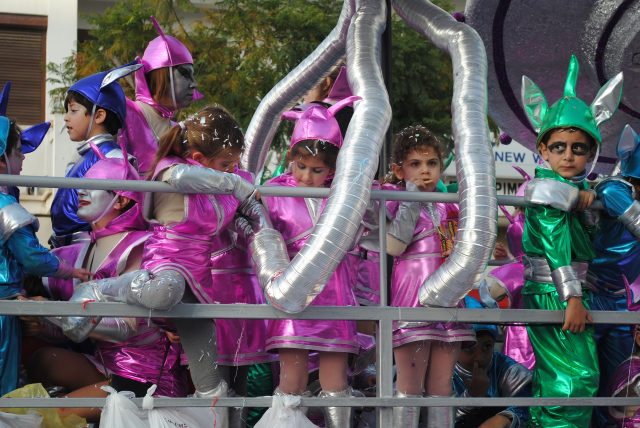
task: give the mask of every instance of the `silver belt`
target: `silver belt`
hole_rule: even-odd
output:
[[[554,282],[551,276],[551,269],[546,259],[539,257],[528,257],[523,257],[523,262],[525,269],[525,279],[542,283],[552,283]],[[578,278],[582,283],[586,282],[588,268],[589,264],[586,262],[572,262],[571,266],[574,270]]]

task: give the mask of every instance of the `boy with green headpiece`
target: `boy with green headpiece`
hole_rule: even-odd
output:
[[[562,98],[550,107],[540,88],[523,75],[522,97],[526,113],[534,129],[538,132],[537,143],[538,151],[550,167],[536,167],[535,178],[528,185],[525,192],[525,201],[535,204],[526,208],[523,244],[526,282],[522,294],[525,309],[564,310],[564,322],[562,327],[555,325],[529,325],[528,331],[536,359],[533,381],[534,397],[593,397],[598,389],[599,372],[593,330],[585,324],[591,321],[582,287],[585,280],[589,261],[594,255],[588,231],[590,228],[578,212],[588,207],[595,198],[585,181],[587,163],[597,157],[602,139],[598,126],[613,115],[619,102],[622,88],[622,74],[617,75],[603,86],[590,106],[575,96],[578,71],[578,60],[572,55]],[[592,407],[548,406],[531,408],[532,426],[549,427],[589,427]]]

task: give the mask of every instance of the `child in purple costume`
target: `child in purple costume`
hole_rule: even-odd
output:
[[[347,379],[347,361],[348,353],[358,354],[359,347],[356,336],[356,322],[343,320],[302,320],[278,319],[268,321],[267,338],[267,350],[278,350],[281,364],[280,381],[276,394],[289,394],[300,395],[305,392],[308,380],[308,360],[310,351],[318,351],[320,362],[320,382],[324,396],[351,395]],[[334,113],[355,101],[358,97],[349,97],[328,108],[313,104],[304,111],[291,111],[284,114],[286,119],[297,119],[291,140],[291,145],[288,155],[290,170],[284,174],[269,181],[270,186],[325,187],[330,186],[339,149],[343,141]],[[326,199],[286,197],[262,197],[263,201],[275,227],[282,235],[292,259],[305,244],[326,204]],[[350,269],[345,258],[330,278],[322,291],[310,305],[316,306],[357,306],[350,279]],[[325,411],[325,422],[328,427],[337,427],[349,417],[351,408],[332,407]]]
[[[391,282],[391,306],[402,307],[421,307],[418,296],[421,285],[441,265],[452,250],[455,231],[457,227],[458,209],[455,204],[388,201],[387,208],[393,220],[388,231],[388,253],[395,256]],[[397,368],[397,397],[420,397],[425,393],[429,396],[451,396],[451,378],[462,341],[475,341],[475,335],[470,326],[451,322],[399,322],[394,323],[393,340],[394,352]],[[437,138],[423,126],[407,127],[396,135],[394,142],[392,172],[399,183],[404,182],[407,189],[429,192],[435,191],[443,166],[444,151]],[[418,426],[419,412],[417,407],[396,407],[394,411],[394,426],[412,428]],[[428,408],[428,427],[447,426],[453,422],[453,412],[448,408],[433,408]]]

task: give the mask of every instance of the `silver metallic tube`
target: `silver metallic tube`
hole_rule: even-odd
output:
[[[558,293],[559,297],[562,302],[566,301],[571,297],[582,297],[582,286],[581,282],[572,266],[568,265],[569,266],[562,266],[556,269],[551,272],[551,277]]]
[[[630,207],[618,218],[625,226],[629,231],[632,234],[637,238],[640,238],[640,204],[638,201],[634,201]]]
[[[191,165],[180,164],[174,167],[171,171],[171,175],[167,181],[172,186],[181,192],[206,193],[213,189],[230,193],[239,200],[243,201],[255,193],[255,186],[235,174],[221,172],[208,168]]]
[[[326,428],[336,428],[351,427],[351,418],[352,408],[350,407],[326,406],[322,408]],[[333,392],[322,390],[318,395],[319,398],[347,398],[351,397],[353,392],[351,387],[347,387],[344,391]]]
[[[269,300],[280,309],[289,313],[299,312],[308,306],[321,291],[352,244],[358,231],[370,198],[371,188],[384,135],[390,122],[391,111],[380,69],[380,39],[385,26],[386,7],[383,2],[363,2],[354,17],[348,33],[347,52],[347,67],[351,87],[354,93],[362,98],[356,107],[345,138],[345,142],[338,155],[335,175],[326,206],[307,242],[282,274],[272,279],[270,284],[261,283]],[[255,251],[260,251],[257,236],[254,245]]]
[[[455,21],[450,14],[425,0],[393,0],[392,4],[396,12],[411,26],[429,39],[438,47],[451,55],[454,73],[454,89],[451,109],[453,120],[452,125],[455,144],[457,179],[459,184],[460,208],[459,226],[452,253],[441,267],[423,283],[419,296],[422,305],[454,307],[480,279],[493,250],[497,233],[497,203],[495,183],[495,168],[487,123],[487,62],[484,44],[476,32],[471,27]]]
[[[565,212],[571,211],[578,201],[579,192],[578,188],[567,183],[563,183],[553,179],[541,179],[535,178],[528,182],[525,189],[525,193],[524,197],[526,202],[543,205],[547,205]]]
[[[344,54],[348,28],[354,11],[354,0],[344,0],[343,7],[337,23],[333,30],[313,52],[265,95],[255,112],[249,125],[245,136],[246,146],[242,159],[242,165],[252,172],[257,172],[256,179],[261,178],[261,173],[269,148],[279,124],[281,114],[290,107],[293,103],[316,85],[316,84]]]

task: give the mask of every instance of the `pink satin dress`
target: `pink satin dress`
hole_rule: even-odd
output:
[[[302,320],[278,319],[268,321],[266,346],[266,350],[276,350],[280,348],[292,348],[318,351],[359,353],[359,346],[356,335],[356,321],[338,320]],[[326,204],[326,200],[312,200],[304,198],[284,197],[264,197],[262,199],[270,215],[274,226],[282,235],[285,241],[290,258],[294,257],[305,244]],[[312,302],[310,306],[358,306],[353,291],[347,258],[345,258],[327,282],[323,290]],[[290,173],[286,173],[269,181],[268,186],[297,186]],[[315,211],[312,204],[317,204]]]

